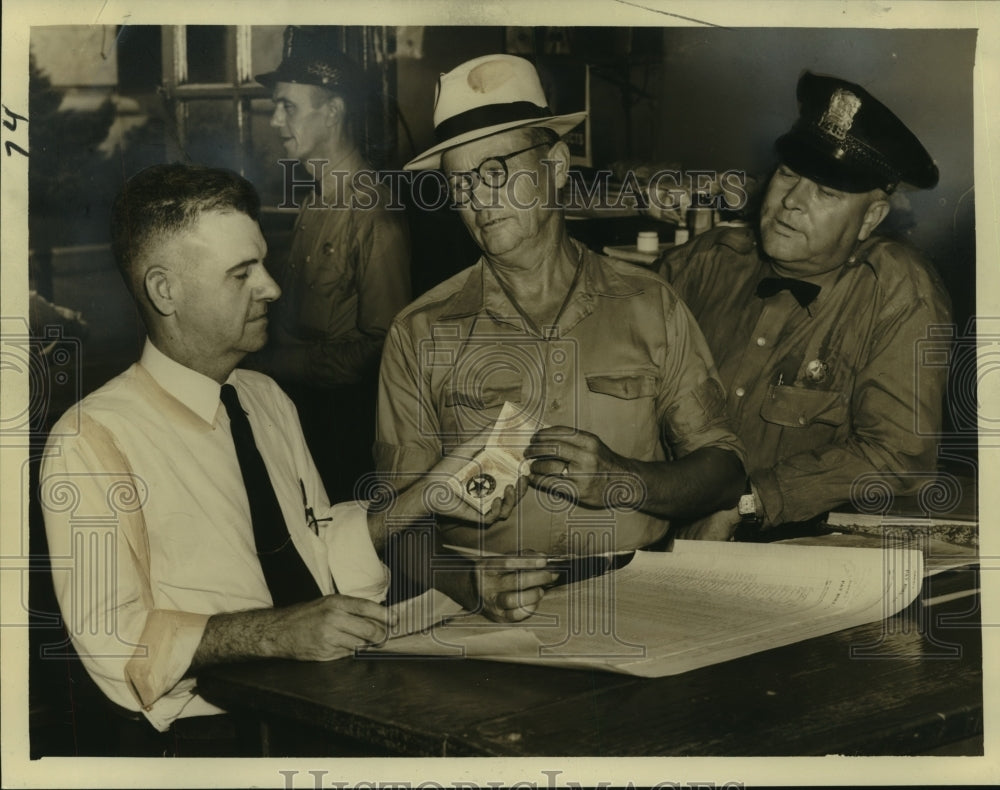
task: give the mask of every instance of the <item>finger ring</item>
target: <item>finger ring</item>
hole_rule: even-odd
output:
[[[568,475],[569,471],[568,464],[564,464],[564,465],[560,473],[560,475],[564,477]]]

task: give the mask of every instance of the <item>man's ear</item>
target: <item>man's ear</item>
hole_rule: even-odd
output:
[[[564,141],[559,139],[542,158],[551,163],[546,165],[553,175],[554,187],[558,190],[563,188],[567,182],[571,156],[568,146]]]
[[[152,266],[146,272],[143,282],[145,293],[150,303],[158,313],[165,316],[173,314],[176,310],[175,301],[178,295],[179,284],[171,277],[171,273],[165,268],[161,266]]]
[[[877,197],[869,205],[864,216],[861,228],[858,233],[858,240],[863,241],[868,238],[871,234],[889,213],[890,207],[888,199],[883,197]]]
[[[327,126],[333,126],[338,123],[343,123],[346,111],[346,104],[343,98],[339,96],[333,96],[325,103],[327,114],[326,116]]]

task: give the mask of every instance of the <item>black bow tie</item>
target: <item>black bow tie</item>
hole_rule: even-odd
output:
[[[782,290],[788,289],[803,308],[808,307],[820,293],[821,287],[810,282],[789,278],[767,277],[759,282],[756,291],[756,295],[761,298],[767,298],[776,294]]]

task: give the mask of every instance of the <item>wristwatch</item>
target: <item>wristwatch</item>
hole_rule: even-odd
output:
[[[756,497],[754,493],[750,492],[742,495],[739,500],[738,507],[738,512],[742,521],[753,520],[759,520]]]
[[[763,509],[753,488],[751,480],[747,478],[746,491],[740,498],[737,507],[740,520],[737,530],[740,536],[745,537],[759,532],[762,526]]]

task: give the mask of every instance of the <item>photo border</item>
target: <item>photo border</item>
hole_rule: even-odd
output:
[[[664,782],[779,784],[970,784],[996,782],[1000,774],[998,733],[1000,642],[1000,619],[998,574],[983,573],[984,757],[856,758],[465,758],[182,760],[50,758],[28,761],[27,642],[26,613],[19,611],[21,576],[17,563],[27,534],[11,528],[20,518],[26,493],[20,478],[28,447],[4,443],[0,453],[0,599],[2,603],[2,705],[0,759],[4,787],[126,787],[285,786],[283,771],[297,771],[295,786],[314,787],[311,771],[326,771],[324,782],[366,787],[397,783],[435,782],[441,785],[532,782],[540,788],[576,782],[584,786],[605,782],[649,786]],[[450,25],[572,25],[778,27],[978,28],[979,32],[974,80],[977,247],[977,316],[1000,316],[1000,241],[997,230],[1000,165],[997,142],[1000,125],[1000,4],[985,2],[745,2],[569,1],[506,0],[503,4],[405,1],[258,3],[177,1],[163,4],[105,1],[82,3],[47,0],[9,0],[3,4],[2,101],[8,108],[27,108],[28,43],[31,26],[55,24],[233,24],[283,24],[355,24]],[[18,261],[27,261],[27,159],[4,156],[2,167],[2,251],[0,317],[27,320],[28,271]],[[1000,511],[1000,485],[983,470],[1000,469],[998,448],[981,447],[979,463],[980,554],[984,558],[1000,558],[1000,535],[984,517]],[[25,381],[0,374],[2,397],[17,405],[28,403]],[[1000,390],[991,384],[980,391],[981,411],[997,412]]]

